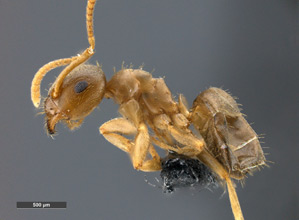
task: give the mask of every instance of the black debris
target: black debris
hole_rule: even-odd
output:
[[[208,167],[207,167],[200,161],[196,159],[188,158],[174,153],[170,153],[168,157],[164,158],[162,162],[162,169],[160,175],[162,179],[163,189],[163,193],[171,193],[177,188],[197,186],[198,185],[202,187],[217,187],[216,177],[213,174]]]

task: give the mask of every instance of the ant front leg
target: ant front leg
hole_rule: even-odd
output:
[[[120,106],[120,111],[126,118],[130,119],[130,121],[124,118],[117,118],[109,121],[104,124],[100,127],[100,133],[111,143],[129,154],[133,164],[133,167],[138,170],[147,171],[145,172],[157,171],[161,169],[160,157],[159,156],[150,142],[150,138],[146,124],[142,120],[142,116],[141,112],[139,108],[139,104],[135,100],[131,100],[124,104]],[[130,140],[122,135],[135,135],[134,141]],[[150,160],[146,160],[146,157],[149,152],[153,158]]]
[[[101,126],[99,130],[101,134],[105,137],[106,140],[120,149],[128,153],[130,153],[132,148],[133,148],[133,144],[131,140],[128,139],[121,135],[134,135],[138,132],[137,131],[136,127],[129,121],[123,118],[115,118],[105,123]]]

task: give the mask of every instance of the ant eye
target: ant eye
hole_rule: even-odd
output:
[[[75,85],[74,89],[76,93],[81,93],[82,92],[87,88],[88,84],[86,81],[80,81]]]

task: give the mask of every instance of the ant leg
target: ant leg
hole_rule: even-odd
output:
[[[173,125],[172,126],[172,121],[169,117],[169,116],[165,114],[162,114],[154,118],[154,126],[162,130],[167,131],[168,131],[175,140],[181,144],[185,146],[188,146],[194,148],[199,153],[204,149],[205,145],[205,141],[201,138],[194,136],[191,131],[187,127],[187,123],[188,125],[187,119],[181,114],[177,114],[181,116],[179,117],[171,117],[174,119],[176,118],[175,125],[178,126],[176,124],[180,124],[179,128],[178,128]],[[178,118],[182,119],[180,123]]]
[[[104,136],[106,140],[120,149],[128,153],[130,153],[133,145],[132,141],[128,139],[121,135],[134,135],[138,132],[137,131],[136,127],[129,121],[123,118],[115,118],[103,124],[99,129],[100,133]]]
[[[149,172],[152,171],[156,171],[161,169],[160,157],[159,156],[152,145],[149,143],[149,149],[145,153],[145,157],[148,152],[151,154],[152,158],[151,160],[143,161],[146,159],[139,155],[133,155],[134,149],[137,144],[137,136],[135,142],[135,143],[121,135],[134,135],[138,133],[138,131],[134,125],[129,121],[124,118],[117,118],[109,121],[103,124],[100,128],[100,132],[105,138],[107,140],[114,145],[120,149],[128,153],[132,159],[133,164],[134,168],[140,170]],[[142,165],[138,167],[134,166],[134,160],[139,160]],[[140,140],[143,138],[139,136]]]
[[[184,117],[181,117],[179,114],[172,117],[174,124],[178,127],[171,126],[171,120],[166,114],[158,116],[154,119],[154,125],[158,128],[164,130],[168,130],[175,139],[180,143],[189,147],[189,149],[194,150],[192,156],[192,150],[190,155],[183,147],[179,154],[183,154],[192,157],[196,157],[206,165],[222,179],[226,182],[229,194],[231,205],[232,210],[235,218],[235,220],[244,220],[243,216],[237,195],[229,174],[225,169],[218,161],[218,160],[211,155],[205,147],[206,145],[204,139],[201,140],[194,136],[191,131],[187,127],[187,126],[184,122]]]
[[[195,148],[198,152],[199,153],[204,149],[205,145],[206,145],[204,140],[202,139],[197,138],[199,137],[194,136],[190,130],[185,130],[187,131],[183,132],[177,129],[173,126],[169,125],[168,128],[168,129],[173,137],[180,143],[184,145],[189,146]]]
[[[160,158],[161,159],[157,152],[152,144],[150,144],[149,151],[150,154],[153,159],[154,160],[160,163],[161,162]]]
[[[229,174],[224,168],[218,161],[218,160],[213,157],[207,150],[203,150],[201,154],[197,155],[198,158],[222,179],[226,182],[229,194],[229,195],[232,211],[234,215],[235,220],[244,220],[244,219],[241,208],[236,191],[232,181]]]
[[[244,219],[241,208],[235,188],[229,174],[225,169],[218,161],[218,160],[211,155],[206,149],[203,149],[199,155],[198,152],[195,152],[194,155],[187,155],[190,157],[196,157],[207,166],[214,172],[223,180],[226,182],[227,187],[229,194],[229,195],[232,211],[234,215],[235,220],[244,220]],[[186,155],[186,152],[184,152],[184,147],[182,150],[182,154]]]
[[[180,93],[178,100],[178,106],[180,113],[181,113],[187,118],[191,117],[190,116],[190,114],[187,101],[185,97],[181,94]]]
[[[135,138],[133,148],[130,153],[131,159],[132,159],[133,167],[136,169],[142,169],[143,163],[145,162],[147,154],[149,153],[150,145],[150,139],[148,130],[147,126],[144,121],[143,117],[143,113],[140,108],[139,104],[136,100],[132,99],[127,102],[121,105],[119,111],[125,118],[127,118],[134,123],[134,124],[137,129],[137,134]]]
[[[151,136],[151,141],[157,146],[167,151],[172,151],[180,155],[184,155],[184,156],[192,158],[192,157],[196,157],[199,153],[196,149],[191,146],[186,146],[182,147],[182,148],[177,146],[175,147],[170,146],[169,144],[165,144],[165,143],[158,140],[152,137]]]
[[[141,171],[148,172],[152,172],[161,170],[161,159],[157,152],[152,144],[150,144],[149,151],[149,152],[151,155],[152,159],[144,161],[141,167],[140,168]]]
[[[181,148],[177,147],[173,147],[165,143],[160,141],[153,137],[151,137],[151,142],[154,143],[154,144],[162,149],[166,150],[167,151],[171,151],[175,152],[179,154],[182,154],[183,153]]]
[[[203,149],[200,154],[195,148],[191,146],[177,149],[170,146],[153,138],[152,137],[152,142],[156,145],[166,150],[171,150],[179,154],[184,155],[190,157],[196,157],[207,166],[215,173],[224,181],[226,182],[229,194],[229,195],[232,211],[234,215],[235,220],[244,220],[244,219],[241,208],[235,188],[229,174],[219,162],[205,149]]]
[[[138,126],[138,132],[135,139],[135,144],[130,154],[132,159],[133,167],[138,170],[139,169],[142,167],[144,161],[149,150],[150,143],[150,139],[148,131],[148,129],[145,123],[140,123]]]

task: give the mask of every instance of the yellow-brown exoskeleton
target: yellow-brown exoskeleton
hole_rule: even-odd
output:
[[[223,90],[216,88],[211,88],[201,93],[193,103],[193,107],[189,111],[184,97],[180,95],[178,101],[174,100],[172,95],[163,78],[154,78],[150,73],[141,69],[123,68],[119,71],[107,82],[104,74],[99,65],[84,64],[94,54],[95,40],[93,33],[93,13],[96,0],[88,0],[86,15],[87,33],[90,46],[81,54],[75,57],[56,60],[44,65],[36,74],[32,82],[31,91],[32,102],[36,108],[40,105],[40,86],[42,78],[52,69],[61,66],[67,65],[53,84],[44,103],[44,110],[46,117],[47,130],[50,135],[55,134],[55,125],[61,121],[66,123],[71,130],[78,127],[87,115],[101,102],[102,98],[112,98],[119,106],[119,111],[122,116],[111,120],[103,124],[99,129],[100,133],[111,143],[128,154],[135,169],[147,172],[161,170],[161,159],[155,148],[155,146],[182,156],[199,160],[212,170],[227,186],[234,216],[238,220],[244,219],[242,213],[236,192],[231,178],[238,179],[243,179],[247,173],[264,164],[265,159],[256,134],[245,120],[233,98]],[[195,135],[189,127],[192,123],[199,133]]]

